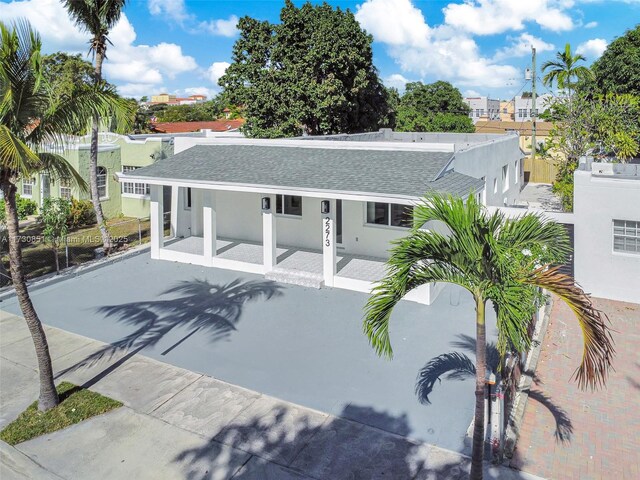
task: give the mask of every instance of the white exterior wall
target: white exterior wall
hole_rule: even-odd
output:
[[[578,171],[574,174],[575,184],[574,195],[575,273],[576,281],[592,296],[636,303],[640,303],[640,254],[613,252],[613,219],[622,220],[640,221],[640,179],[626,179],[592,175],[590,171]]]
[[[521,165],[523,155],[519,147],[519,138],[516,134],[508,138],[503,137],[488,144],[472,146],[456,151],[453,163],[453,168],[457,172],[477,178],[485,177],[485,200],[487,205],[494,206],[513,205],[517,203],[523,183],[523,173]],[[508,184],[506,189],[502,177],[502,168],[508,164]],[[494,191],[494,179],[497,183]]]

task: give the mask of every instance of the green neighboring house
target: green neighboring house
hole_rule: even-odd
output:
[[[117,182],[115,173],[128,172],[148,165],[173,155],[173,137],[168,135],[137,135],[125,136],[103,131],[99,138],[98,170],[98,181],[104,213],[109,218],[120,216],[144,218],[149,216],[149,188],[145,183]],[[33,199],[40,207],[46,197],[60,197],[82,199],[89,199],[89,193],[80,191],[66,182],[50,180],[46,174],[39,174],[29,179],[22,179],[18,187],[18,193],[23,197]],[[88,183],[89,179],[90,157],[90,136],[75,138],[69,142],[62,154]]]

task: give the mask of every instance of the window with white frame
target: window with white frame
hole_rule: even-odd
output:
[[[518,184],[519,180],[519,174],[518,161],[516,160],[514,164],[514,184]]]
[[[276,195],[276,213],[279,214],[297,216],[302,216],[302,196],[280,195]]]
[[[107,198],[107,168],[100,166],[97,169],[97,178],[98,194],[99,198]]]
[[[22,184],[22,195],[26,197],[31,197],[33,194],[33,188],[36,184],[36,180],[33,176],[32,178],[27,178],[23,179]]]
[[[494,178],[493,183],[493,190],[494,194],[497,194],[498,192],[498,187],[497,178]]]
[[[71,184],[70,180],[61,178],[59,181],[60,185],[60,190],[59,191],[60,197],[69,200],[71,200],[72,195]]]
[[[126,195],[146,196],[150,196],[150,187],[147,183],[139,182],[124,181],[122,184],[122,193]],[[128,173],[142,167],[132,166],[128,166],[122,165],[122,173]]]
[[[403,227],[407,228],[412,226],[413,216],[413,207],[405,205],[374,202],[367,202],[366,207],[366,224],[379,225],[399,227]]]
[[[613,251],[616,252],[640,254],[640,221],[619,220],[615,219],[613,221]]]
[[[505,164],[502,168],[502,176],[503,192],[507,191],[509,187],[509,166]]]

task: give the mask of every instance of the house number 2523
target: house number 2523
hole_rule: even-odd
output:
[[[324,230],[325,236],[325,246],[330,247],[331,245],[331,238],[330,240],[331,232],[331,218],[326,216],[325,221],[325,226]]]

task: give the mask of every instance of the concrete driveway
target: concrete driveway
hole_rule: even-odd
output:
[[[153,260],[145,253],[33,291],[32,297],[44,323],[114,345],[86,358],[86,364],[104,360],[119,347],[268,395],[458,452],[468,452],[462,441],[473,416],[473,380],[437,382],[427,402],[421,401],[414,392],[419,371],[432,357],[462,349],[451,344],[460,340],[460,335],[474,335],[474,305],[470,295],[457,287],[447,287],[432,307],[402,301],[393,314],[391,332],[395,355],[392,361],[376,357],[362,331],[362,309],[368,297],[364,294],[336,289],[318,290],[269,282],[258,276],[216,269]],[[15,298],[0,302],[0,309],[20,314]],[[490,317],[489,340],[495,337],[494,318]]]

